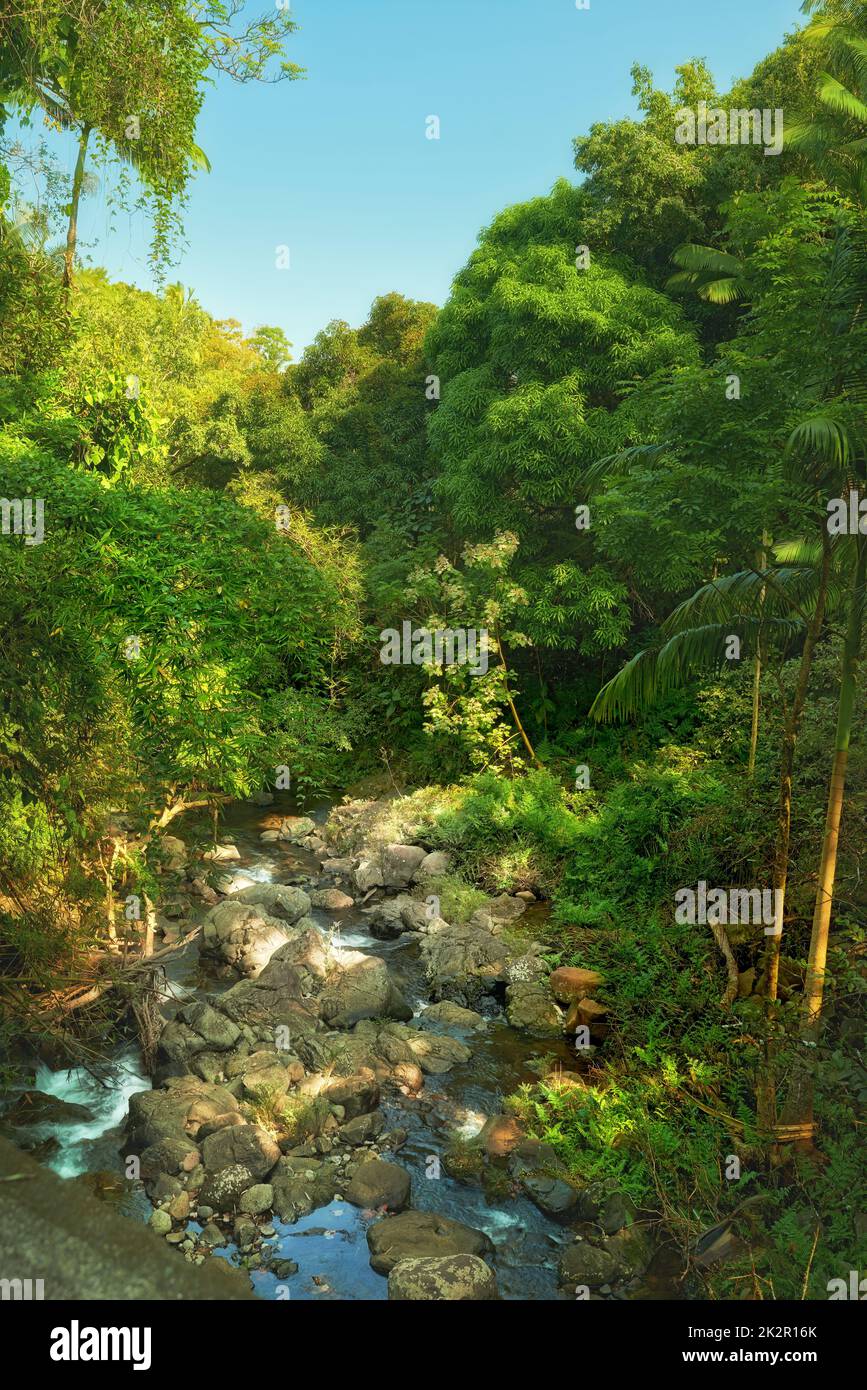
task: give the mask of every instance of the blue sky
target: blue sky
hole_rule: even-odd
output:
[[[592,0],[589,11],[578,11],[573,0],[293,0],[293,16],[301,27],[290,42],[290,58],[308,69],[305,80],[263,88],[222,82],[206,95],[198,139],[212,162],[212,173],[197,176],[186,215],[187,249],[172,277],[191,287],[212,315],[240,319],[248,332],[261,323],[281,325],[299,353],[332,317],[361,324],[375,295],[393,290],[441,304],[480,231],[503,206],[546,192],[558,177],[573,177],[571,140],[595,122],[635,112],[629,68],[636,59],[652,68],[658,85],[670,87],[675,66],[693,56],[706,57],[721,88],[748,72],[799,20],[799,0]],[[150,288],[146,262],[147,226],[141,216],[116,215],[112,231],[103,192],[84,204],[81,230],[90,258],[116,277]],[[428,115],[441,118],[440,141],[424,138]],[[290,247],[290,269],[275,268],[275,247]]]

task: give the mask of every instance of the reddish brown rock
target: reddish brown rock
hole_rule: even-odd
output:
[[[605,1006],[590,998],[574,999],[567,1015],[563,1028],[564,1033],[574,1034],[580,1026],[587,1026],[593,1035],[603,1036],[607,1029],[606,1021],[608,1010]]]
[[[550,987],[555,999],[563,1003],[570,1003],[574,1000],[582,999],[589,995],[602,984],[602,977],[599,972],[572,967],[560,967],[552,972],[549,978]]]
[[[488,1119],[477,1137],[490,1157],[506,1157],[526,1136],[514,1117],[504,1114],[498,1114]]]

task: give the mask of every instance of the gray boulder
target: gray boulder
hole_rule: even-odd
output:
[[[594,1289],[610,1283],[618,1277],[618,1262],[612,1254],[585,1241],[577,1241],[565,1250],[559,1262],[558,1275],[560,1284],[569,1287],[584,1287]]]
[[[452,1257],[458,1255],[479,1256],[493,1251],[492,1242],[483,1232],[433,1212],[406,1211],[398,1215],[388,1217],[370,1226],[367,1235],[371,1266],[377,1273],[388,1274],[401,1260],[425,1257]]]
[[[526,1139],[514,1148],[509,1159],[509,1171],[521,1184],[530,1200],[546,1214],[556,1219],[565,1220],[573,1211],[577,1204],[579,1195],[576,1189],[558,1174],[567,1172],[552,1147],[537,1140]]]
[[[381,869],[384,886],[391,888],[405,888],[410,884],[426,855],[425,850],[417,846],[398,844],[388,844],[381,855]]]
[[[280,1150],[275,1141],[263,1130],[256,1125],[242,1124],[224,1127],[204,1139],[202,1146],[203,1162],[207,1173],[217,1172],[232,1165],[243,1165],[250,1173],[253,1180],[266,1178],[280,1158]]]
[[[413,881],[418,882],[428,877],[441,876],[447,873],[451,866],[451,857],[448,853],[441,851],[434,851],[424,856],[414,874]]]
[[[269,915],[264,908],[254,904],[246,904],[235,898],[220,903],[207,914],[203,926],[203,951],[217,957],[244,976],[251,978],[258,976],[279,947],[285,944],[289,936],[286,922]]]
[[[563,1028],[563,1015],[546,984],[527,981],[519,981],[509,985],[506,990],[507,1016],[511,1026],[541,1037],[561,1036]]]
[[[374,1159],[360,1165],[353,1175],[346,1192],[347,1201],[362,1208],[375,1210],[381,1208],[399,1212],[409,1204],[411,1193],[411,1181],[409,1173],[399,1165]]]

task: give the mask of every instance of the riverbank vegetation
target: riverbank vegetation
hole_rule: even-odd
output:
[[[867,817],[862,679],[867,511],[867,21],[853,0],[812,4],[804,27],[725,94],[702,61],[685,61],[669,93],[639,64],[632,72],[640,116],[596,125],[574,141],[576,179],[491,218],[441,307],[386,293],[360,327],[330,322],[296,362],[281,328],[214,321],[168,266],[188,180],[204,165],[194,131],[208,65],[252,81],[274,66],[291,80],[291,22],[280,12],[229,47],[217,11],[193,32],[184,6],[42,0],[0,20],[0,498],[0,988],[6,1039],[43,1036],[45,1005],[85,981],[93,954],[118,952],[118,920],[128,893],[157,898],[162,835],[194,807],[211,810],[290,780],[302,803],[353,785],[413,800],[405,812],[454,858],[455,872],[436,886],[450,921],[470,917],[479,893],[531,891],[552,906],[542,939],[549,963],[599,970],[608,1029],[595,1042],[583,1085],[552,1075],[511,1098],[516,1112],[584,1181],[613,1178],[639,1205],[659,1212],[692,1264],[699,1297],[824,1297],[828,1279],[867,1263],[864,848]],[[157,292],[115,283],[82,257],[75,231],[93,148],[104,171],[122,166],[117,197],[152,209]],[[676,112],[699,104],[785,112],[786,148],[770,159],[760,145],[678,145]],[[403,627],[487,633],[487,666],[383,663],[381,633]],[[773,925],[677,921],[676,893],[699,884],[776,892]],[[118,124],[112,82],[156,69],[172,99],[140,148]],[[50,145],[54,127],[75,133],[83,162],[68,187]],[[24,201],[22,170],[36,162],[45,194],[37,208]],[[176,20],[167,45],[154,41],[155,10]]]

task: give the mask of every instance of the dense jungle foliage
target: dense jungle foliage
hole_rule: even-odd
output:
[[[296,362],[282,329],[216,321],[166,270],[189,179],[204,166],[194,129],[208,70],[252,81],[281,56],[292,22],[277,10],[237,51],[222,44],[220,22],[192,26],[183,0],[43,0],[0,15],[0,495],[0,983],[6,1034],[39,1033],[38,999],[80,975],[121,884],[150,885],[161,832],[193,805],[212,809],[270,786],[285,765],[302,800],[362,784],[379,792],[444,787],[430,833],[461,865],[443,891],[453,912],[472,911],[473,889],[533,889],[553,902],[546,944],[553,962],[601,969],[614,1023],[588,1087],[528,1086],[512,1102],[583,1178],[611,1178],[690,1233],[732,1219],[753,1253],[705,1269],[703,1291],[717,1297],[821,1297],[832,1274],[867,1266],[865,832],[867,828],[862,657],[867,545],[867,14],[855,0],[809,4],[804,26],[726,94],[702,61],[684,61],[672,93],[634,67],[639,117],[598,124],[574,140],[575,179],[492,217],[441,307],[386,293],[359,327],[332,321]],[[125,169],[124,196],[152,212],[159,293],[112,281],[77,248],[76,221],[92,163]],[[698,883],[778,889],[777,935],[677,922],[675,893]],[[707,105],[785,111],[786,144],[778,159],[757,146],[677,144],[677,111]],[[459,664],[383,665],[380,632],[412,627],[486,630],[491,661],[482,676]],[[116,83],[142,83],[142,109],[158,73],[165,104],[142,146],[117,124]],[[54,129],[73,133],[80,155],[71,187],[51,157]],[[138,862],[118,861],[112,831],[119,817],[140,832]],[[24,201],[22,166],[37,157],[47,194],[37,210]],[[15,512],[16,499],[44,506],[43,539]],[[724,1177],[729,1153],[743,1158],[739,1181]],[[834,498],[849,522],[832,527]]]

